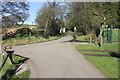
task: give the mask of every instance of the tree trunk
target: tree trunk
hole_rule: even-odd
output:
[[[97,39],[98,40],[98,44],[101,48],[103,43],[103,38],[102,33],[103,35],[103,29],[102,24],[100,28],[100,33]],[[104,14],[97,13],[93,8],[92,3],[91,1],[91,6],[90,4],[91,9],[96,16],[99,16],[103,18],[103,23],[105,28],[106,23],[105,25],[105,22],[106,18],[105,18]]]
[[[46,32],[48,25],[48,20],[47,20],[44,31],[44,36],[46,36]]]

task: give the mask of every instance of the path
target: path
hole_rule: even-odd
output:
[[[28,65],[32,73],[31,72],[30,78],[104,78],[105,76],[98,70],[85,59],[84,56],[77,51],[74,46],[71,42],[69,42],[72,38],[71,34],[58,40],[48,42],[33,44],[26,45],[22,46],[18,46],[14,47],[16,53],[22,55],[26,57],[30,57],[30,59],[28,63]]]

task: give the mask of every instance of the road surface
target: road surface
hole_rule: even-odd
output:
[[[64,37],[54,41],[45,42],[43,43],[32,44],[20,46],[15,46],[14,48],[16,53],[26,57],[28,57],[31,59],[28,62],[28,67],[30,68],[31,72],[30,78],[105,78],[105,76],[97,69],[86,60],[83,55],[78,52],[75,48],[73,44],[74,43],[68,42],[73,39],[71,35],[68,35]]]

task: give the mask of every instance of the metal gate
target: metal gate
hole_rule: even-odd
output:
[[[113,29],[111,25],[111,28],[105,28],[102,35],[105,43],[112,43],[112,42],[113,30],[112,32]]]

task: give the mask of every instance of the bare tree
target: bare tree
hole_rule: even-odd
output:
[[[9,27],[18,25],[21,21],[22,23],[23,24],[25,20],[26,20],[29,15],[30,14],[27,14],[28,9],[29,11],[29,7],[28,3],[24,2],[2,2],[0,6],[1,6],[2,9],[1,10],[2,15],[3,25],[4,27],[8,27],[9,26]],[[11,25],[9,25],[9,23],[13,24]],[[6,20],[7,19],[9,20]]]

